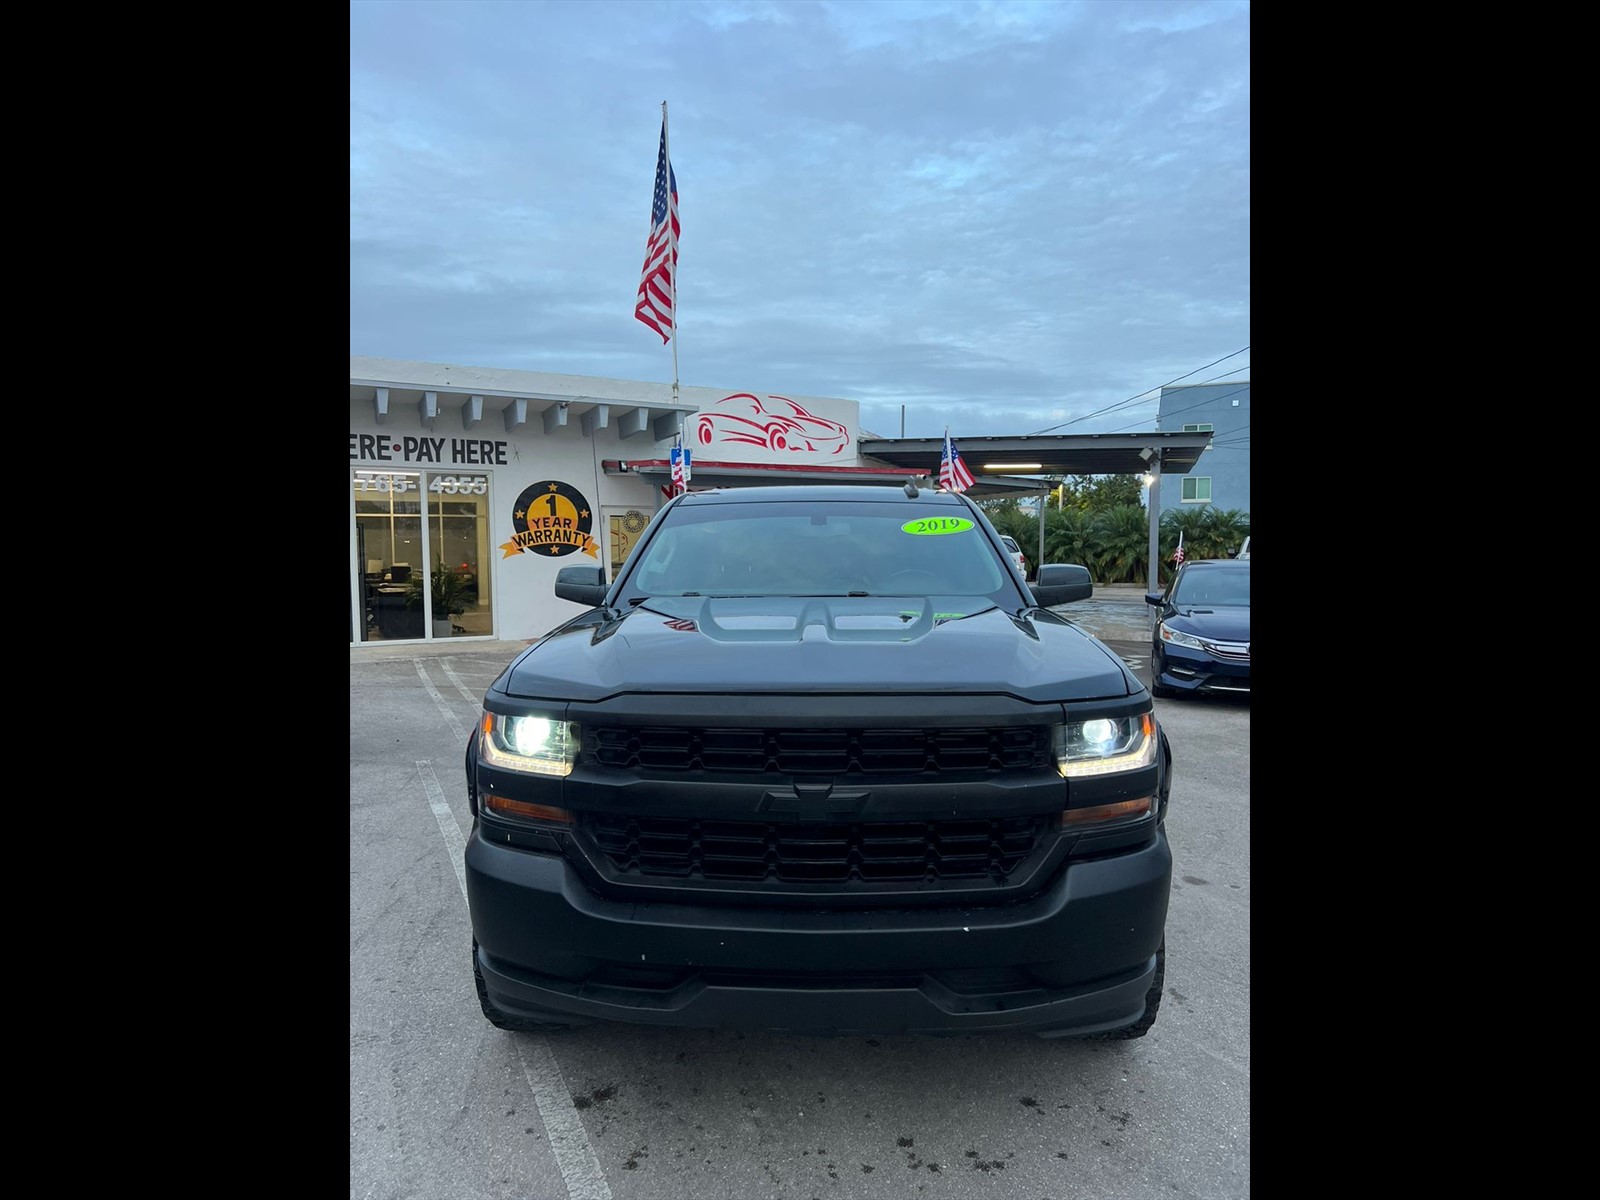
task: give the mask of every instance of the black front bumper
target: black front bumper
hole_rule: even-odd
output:
[[[616,901],[596,894],[565,860],[489,842],[476,821],[466,853],[467,890],[480,971],[492,1005],[507,1015],[570,1023],[597,1020],[690,1027],[825,1033],[939,1033],[1025,1031],[1068,1036],[1108,1031],[1139,1020],[1155,972],[1168,903],[1172,856],[1163,830],[1140,848],[1066,865],[1044,889],[1025,901],[990,906],[815,910],[706,903]]]

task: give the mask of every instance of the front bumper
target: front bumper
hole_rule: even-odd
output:
[[[1025,902],[985,907],[805,910],[717,904],[617,901],[596,894],[564,860],[488,842],[476,822],[466,853],[467,888],[479,966],[491,1004],[508,1015],[571,1022],[598,1020],[691,1027],[826,1033],[947,1033],[1024,1030],[1054,1035],[1085,1035],[1137,1022],[1154,975],[1168,904],[1172,857],[1163,829],[1142,847],[1095,860],[1070,862],[1044,890]]]
[[[1221,692],[1250,694],[1250,660],[1225,659],[1187,647],[1164,644],[1156,653],[1152,662],[1153,679],[1158,685],[1176,690],[1194,692]]]

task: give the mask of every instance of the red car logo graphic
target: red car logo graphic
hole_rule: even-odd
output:
[[[770,396],[764,401],[753,394],[739,393],[718,401],[714,411],[701,413],[695,420],[696,436],[700,446],[710,446],[717,442],[750,444],[773,450],[842,452],[852,439],[848,429],[840,423],[812,414],[798,403],[780,396]]]

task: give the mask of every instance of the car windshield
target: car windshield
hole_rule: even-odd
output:
[[[1192,569],[1184,572],[1177,582],[1172,601],[1176,605],[1188,607],[1250,607],[1250,577],[1249,570],[1219,569]]]
[[[985,531],[963,509],[874,502],[755,502],[684,505],[672,511],[629,568],[621,600],[664,595],[739,596],[980,596],[1013,607],[1019,598],[1012,569],[997,554]]]

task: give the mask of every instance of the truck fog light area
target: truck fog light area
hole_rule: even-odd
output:
[[[1081,832],[1087,829],[1111,825],[1127,824],[1141,819],[1152,812],[1155,804],[1154,797],[1147,796],[1131,800],[1066,810],[1062,812],[1061,824],[1063,829]]]

